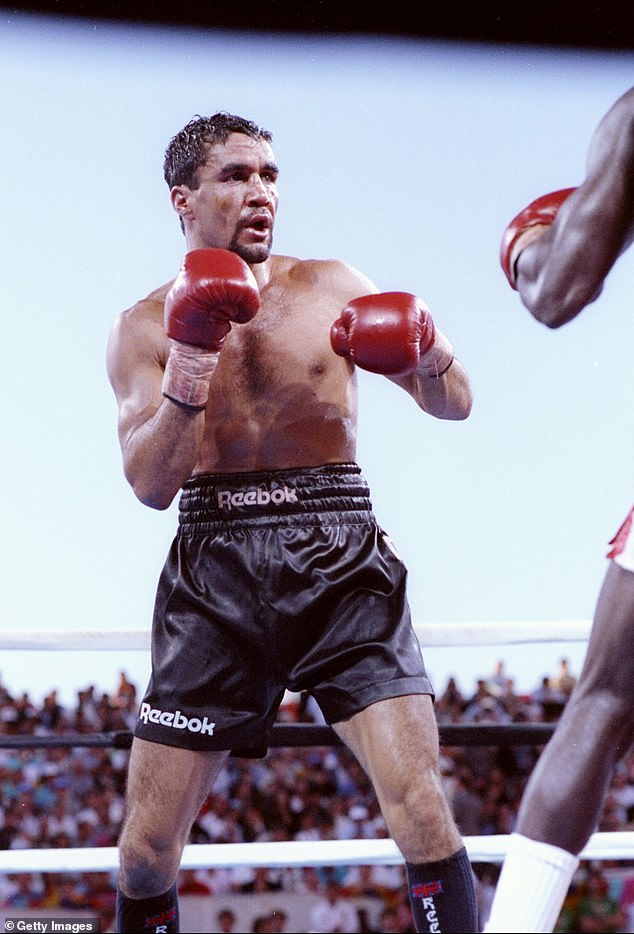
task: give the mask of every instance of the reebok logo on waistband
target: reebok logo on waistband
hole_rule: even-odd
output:
[[[209,720],[205,715],[202,719],[196,717],[188,718],[179,711],[173,712],[164,711],[158,708],[153,708],[146,702],[142,702],[138,718],[146,724],[152,723],[180,730],[187,730],[194,733],[205,733],[212,736],[216,723]]]
[[[231,510],[233,507],[266,505],[270,504],[277,505],[298,502],[297,492],[296,488],[290,488],[286,486],[269,490],[259,487],[236,492],[228,490],[216,490],[217,505],[221,509]]]

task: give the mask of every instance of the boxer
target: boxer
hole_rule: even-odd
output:
[[[634,672],[632,666],[634,622],[634,542],[632,526],[633,509],[629,511],[606,552],[609,562],[596,604],[591,632],[583,668],[555,731],[528,780],[485,930],[489,934],[496,932],[553,932],[583,849],[597,825],[615,767],[634,741]],[[586,175],[581,185],[543,195],[518,214],[504,231],[500,249],[501,266],[511,287],[517,290],[523,303],[536,320],[553,329],[567,324],[600,296],[607,275],[634,238],[634,88],[629,89],[609,108],[594,132],[588,153]]]
[[[368,485],[356,460],[358,366],[393,381],[430,417],[458,420],[468,417],[473,401],[468,376],[424,302],[409,292],[380,292],[368,277],[339,260],[306,260],[271,252],[280,175],[268,132],[242,117],[222,113],[194,119],[169,142],[163,170],[186,242],[184,261],[176,276],[117,317],[108,342],[108,373],[119,407],[118,429],[125,474],[140,502],[164,510],[179,496],[179,524],[157,586],[152,632],[152,670],[140,708],[130,759],[125,820],[119,844],[118,930],[178,931],[177,872],[190,828],[228,755],[263,756],[285,690],[308,692],[371,778],[387,825],[406,861],[409,897],[418,931],[478,931],[472,871],[441,784],[433,692],[411,622],[404,565],[373,513]]]

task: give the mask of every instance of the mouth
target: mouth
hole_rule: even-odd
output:
[[[271,216],[268,212],[262,211],[251,215],[248,219],[243,222],[243,229],[251,232],[257,235],[262,236],[266,235],[272,228],[273,224],[273,220]]]

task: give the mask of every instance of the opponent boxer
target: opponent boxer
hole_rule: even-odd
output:
[[[119,406],[119,434],[125,473],[140,501],[162,510],[179,494],[179,528],[158,584],[153,623],[151,677],[140,708],[129,765],[126,817],[119,844],[118,930],[178,930],[177,872],[192,823],[228,755],[263,756],[284,690],[308,691],[371,778],[388,827],[405,858],[413,914],[418,931],[472,932],[478,929],[471,866],[441,787],[433,692],[411,622],[403,564],[373,515],[367,483],[356,463],[357,397],[356,366],[384,375],[404,389],[422,410],[440,419],[466,419],[473,404],[468,377],[423,301],[408,292],[379,293],[370,280],[341,261],[303,260],[270,252],[278,202],[277,171],[269,132],[240,117],[221,113],[192,119],[168,144],[163,171],[186,238],[186,255],[176,277],[117,318],[108,344],[108,372]],[[421,476],[420,517],[424,521],[426,484]]]
[[[634,531],[631,510],[607,551],[610,560],[597,602],[583,669],[554,734],[541,755],[525,790],[485,932],[552,932],[579,861],[579,854],[595,829],[615,766],[634,741],[634,672],[631,659],[634,646]],[[607,274],[634,237],[634,87],[619,98],[599,123],[589,148],[586,178],[579,187],[555,192],[532,203],[511,222],[502,239],[501,262],[511,286],[519,291],[522,301],[537,320],[554,329],[567,323],[600,295]]]

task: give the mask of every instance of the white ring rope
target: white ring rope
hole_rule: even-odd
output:
[[[391,839],[355,839],[351,840],[319,841],[260,842],[230,844],[191,844],[184,847],[181,869],[233,867],[274,867],[349,865],[396,865],[404,862],[403,856]],[[56,872],[116,871],[118,867],[118,847],[88,847],[87,848],[21,849],[0,851],[0,873],[27,872]],[[581,860],[634,859],[634,832],[596,832],[580,854]],[[471,862],[501,863],[505,855],[509,839],[509,835],[488,835],[463,838]]]
[[[357,839],[341,841],[298,841],[239,844],[201,844],[185,846],[181,865],[182,869],[249,866],[274,867],[336,865],[395,865],[403,862],[402,855],[392,840]],[[455,646],[521,644],[535,642],[586,641],[590,633],[591,621],[430,623],[413,627],[422,646]],[[80,650],[150,650],[150,630],[78,631],[31,632],[6,630],[0,633],[0,649],[61,651]],[[117,871],[118,867],[118,847],[88,847],[75,849],[21,849],[0,851],[0,873],[27,872]],[[580,855],[582,859],[634,859],[634,832],[596,832]],[[506,852],[508,836],[502,835],[463,837],[471,862],[501,863]]]
[[[414,625],[415,632],[423,647],[519,644],[538,642],[586,641],[590,633],[591,621],[479,622],[429,623]],[[85,650],[89,651],[106,650],[150,650],[150,630],[114,630],[108,631],[74,630],[42,631],[6,630],[0,633],[0,650]]]

